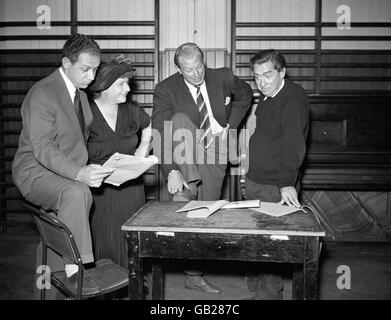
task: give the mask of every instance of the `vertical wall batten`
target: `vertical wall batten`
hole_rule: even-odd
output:
[[[71,34],[73,35],[77,33],[77,14],[78,10],[77,6],[78,0],[71,0]]]
[[[316,55],[315,59],[316,65],[316,73],[315,71],[316,78],[315,89],[315,93],[318,94],[320,93],[321,69],[321,43],[322,29],[321,25],[322,21],[322,0],[316,0],[315,13],[315,21],[316,25],[315,29],[316,35],[315,47]]]

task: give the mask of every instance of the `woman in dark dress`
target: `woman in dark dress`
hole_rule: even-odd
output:
[[[131,64],[120,55],[110,63],[102,63],[98,70],[94,81],[89,89],[92,94],[90,103],[93,116],[93,120],[89,128],[90,136],[88,142],[89,162],[96,164],[102,164],[116,152],[144,157],[148,155],[150,138],[150,117],[145,111],[136,105],[127,101],[127,95],[130,91],[129,80],[133,75],[134,70]],[[137,179],[126,182],[118,187],[103,183],[100,188],[91,189],[93,196],[93,205],[90,215],[90,222],[94,249],[95,259],[108,258],[123,267],[127,267],[127,257],[126,242],[121,227],[145,202],[143,180],[142,176]],[[138,135],[141,131],[141,142],[139,143]]]

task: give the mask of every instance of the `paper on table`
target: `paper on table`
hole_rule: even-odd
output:
[[[304,210],[300,208],[283,205],[277,203],[265,202],[262,201],[259,208],[249,208],[252,210],[266,214],[271,216],[278,217],[286,215],[294,212],[301,211],[305,212]]]
[[[127,181],[134,179],[138,177],[155,164],[159,163],[158,162],[158,158],[156,156],[152,155],[146,158],[138,157],[137,156],[121,154],[117,152],[110,157],[103,165],[103,167],[109,167],[114,169],[114,172],[102,182],[118,186]]]
[[[249,208],[254,208],[252,207],[259,208],[260,206],[260,200],[244,200],[242,201],[236,201],[230,202],[223,207],[221,208],[224,209],[232,209]]]
[[[206,218],[213,213],[217,211],[229,202],[226,200],[220,200],[218,201],[191,201],[182,208],[176,211],[177,212],[181,212],[188,211],[187,217],[190,218]]]

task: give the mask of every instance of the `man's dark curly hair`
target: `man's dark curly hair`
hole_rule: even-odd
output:
[[[266,50],[258,51],[250,60],[250,64],[252,69],[253,68],[255,63],[260,65],[262,64],[270,61],[273,65],[276,70],[280,72],[282,69],[286,67],[286,63],[285,59],[282,54],[277,51],[273,49],[270,49]]]
[[[99,45],[92,39],[85,35],[81,34],[75,34],[70,37],[65,43],[62,50],[62,58],[65,57],[69,58],[73,65],[77,61],[80,54],[83,53],[88,53],[91,55],[100,56],[101,52]]]

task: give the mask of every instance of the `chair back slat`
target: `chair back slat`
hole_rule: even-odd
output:
[[[24,201],[23,206],[29,210],[33,215],[34,219],[42,240],[43,244],[55,251],[70,263],[80,264],[81,258],[71,231],[69,230],[67,226],[57,219],[54,213],[45,211],[26,201]]]
[[[70,240],[72,235],[67,234],[67,232],[61,227],[48,222],[34,215],[34,219],[38,228],[41,238],[45,245],[46,245],[71,263],[78,264],[77,256]]]

